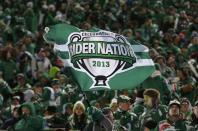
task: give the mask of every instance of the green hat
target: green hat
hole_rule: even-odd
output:
[[[128,33],[132,33],[132,30],[130,29],[124,29],[122,33],[124,35],[126,35]]]
[[[131,98],[125,95],[120,95],[118,99],[118,102],[128,102],[132,99]]]
[[[164,56],[159,55],[155,57],[157,58],[154,59],[155,63],[158,59],[163,59],[164,63],[166,63],[166,60]]]
[[[183,103],[184,102],[188,102],[186,103],[190,104],[190,100],[189,102],[188,98],[184,97],[185,98],[182,98],[180,102]]]
[[[112,111],[110,107],[105,107],[102,109],[102,113],[105,115],[108,115],[110,111],[111,113]]]
[[[43,89],[43,84],[39,82],[35,83],[33,86],[33,88],[37,88],[42,87]]]
[[[22,73],[18,73],[17,76],[17,78],[25,78],[24,74]]]
[[[90,102],[91,106],[95,106],[95,105],[97,102],[97,100],[93,100],[91,101]]]
[[[152,129],[156,128],[157,124],[157,122],[153,119],[151,118],[153,117],[147,117],[149,118],[145,118],[145,121],[144,126],[150,129]]]
[[[16,100],[20,100],[20,96],[14,96],[13,95],[12,100],[18,99]]]
[[[59,85],[60,83],[58,79],[54,79],[51,81],[51,85]]]
[[[194,105],[194,106],[198,106],[198,100],[197,100]]]
[[[170,100],[169,107],[173,105],[177,105],[180,109],[180,102],[177,100],[172,100],[171,102]]]

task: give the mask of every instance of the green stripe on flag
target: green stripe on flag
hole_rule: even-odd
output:
[[[56,54],[63,59],[69,59],[69,52],[64,51],[66,52],[60,51],[56,51]]]
[[[109,85],[114,89],[123,89],[127,88],[128,89],[132,89],[134,88],[146,79],[146,78],[150,76],[150,75],[153,71],[154,70],[154,66],[139,66],[132,70],[128,70],[127,72],[120,73],[118,74],[109,81]],[[124,80],[127,82],[121,82],[119,81],[123,81]],[[134,74],[130,76],[127,74]],[[141,74],[142,75],[137,75],[137,74]]]
[[[144,59],[149,58],[149,54],[144,52],[135,52],[135,54],[138,60],[139,59]],[[58,51],[57,49],[56,53],[57,51],[57,55],[58,53],[62,59],[69,59],[69,52],[67,51]],[[93,58],[99,58],[99,55],[94,57],[92,54]],[[85,57],[90,56],[88,55],[86,56],[86,54],[82,54],[85,55]],[[107,56],[106,56],[107,59],[109,57]],[[105,56],[103,57],[105,58]],[[74,57],[75,59],[75,56]]]
[[[133,59],[132,57],[122,56],[114,56],[102,54],[80,54],[72,56],[72,61],[78,61],[80,59],[97,58],[106,59],[110,59],[121,60],[129,63],[132,64],[135,62],[135,58]]]
[[[64,23],[65,24],[59,24],[49,27],[47,27],[45,28],[46,32],[43,37],[44,37],[44,38],[48,43],[52,43],[61,44],[59,45],[64,44],[68,42],[68,37],[71,33],[76,32],[80,32],[80,29],[74,26],[72,26],[68,24]]]

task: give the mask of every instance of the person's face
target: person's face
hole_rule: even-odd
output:
[[[46,52],[44,51],[40,51],[39,54],[40,57],[46,57]]]
[[[188,111],[189,107],[189,103],[188,102],[184,102],[182,103],[181,104],[181,112],[187,113],[186,112]]]
[[[186,13],[185,12],[181,12],[180,15],[182,18],[186,18]]]
[[[117,111],[118,106],[117,103],[112,103],[111,108],[111,109],[113,112]]]
[[[30,114],[30,110],[26,107],[22,107],[22,114],[25,115],[29,115]]]
[[[139,32],[135,32],[135,37],[137,38],[141,38],[141,33]]]
[[[193,112],[195,115],[197,119],[198,117],[198,105],[196,105],[195,107],[194,105]]]
[[[66,83],[67,84],[68,83],[66,79],[62,76],[60,76],[59,79],[60,83]]]
[[[167,63],[169,64],[175,62],[175,56],[170,56],[168,59]]]
[[[150,131],[150,129],[146,127],[144,127],[144,131]]]
[[[146,22],[146,25],[149,26],[152,24],[152,19],[148,19]]]
[[[81,106],[77,106],[75,110],[76,115],[80,116],[81,115],[84,113],[83,108]]]
[[[70,114],[70,116],[73,112],[71,108],[66,108],[65,112],[66,114]]]
[[[32,38],[30,37],[26,37],[25,39],[25,43],[28,44],[32,42]]]
[[[169,110],[169,115],[172,116],[179,116],[180,113],[179,108],[177,105],[171,105],[170,109]]]
[[[19,100],[17,99],[13,99],[12,104],[14,105],[18,105],[19,104]]]
[[[153,106],[152,102],[152,98],[150,96],[144,95],[144,105],[148,107],[152,107]]]
[[[180,36],[176,36],[176,38],[174,40],[174,44],[178,44],[180,41]]]
[[[124,111],[128,111],[130,108],[130,102],[120,102],[119,105],[120,109]]]
[[[164,64],[164,62],[163,58],[159,58],[157,61],[157,63],[161,64],[160,65]]]
[[[132,32],[127,32],[126,37],[130,37],[129,38],[132,36]]]
[[[95,107],[98,109],[100,109],[101,108],[100,103],[96,102],[98,103],[95,103]]]
[[[196,37],[192,39],[192,43],[194,44],[198,44],[198,37]]]
[[[22,77],[17,77],[17,80],[18,84],[23,85],[25,83],[25,79]]]
[[[60,91],[60,86],[61,85],[57,84],[52,86],[56,94],[57,93]]]
[[[36,87],[34,91],[35,91],[36,94],[42,94],[42,87]]]

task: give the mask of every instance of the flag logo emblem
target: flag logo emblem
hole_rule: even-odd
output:
[[[136,57],[132,48],[130,44],[123,36],[105,31],[101,31],[97,32],[92,32],[72,33],[69,37],[69,43],[68,45],[71,63],[73,64],[73,68],[80,70],[86,73],[91,77],[92,77],[94,82],[92,86],[89,88],[94,88],[100,86],[111,89],[109,88],[108,81],[109,79],[116,74],[123,71],[128,68],[132,67],[133,65],[136,61]]]

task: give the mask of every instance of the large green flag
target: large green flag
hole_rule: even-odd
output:
[[[125,89],[132,89],[138,85],[142,82],[153,73],[154,69],[154,65],[153,61],[149,57],[148,51],[149,51],[147,47],[135,41],[130,40],[123,36],[112,32],[99,29],[95,28],[85,31],[73,26],[66,24],[58,24],[53,26],[45,28],[46,33],[44,35],[44,39],[48,42],[54,44],[54,49],[63,60],[65,62],[65,66],[71,67],[73,77],[78,83],[83,91],[96,90],[102,90],[106,89],[110,90]]]

